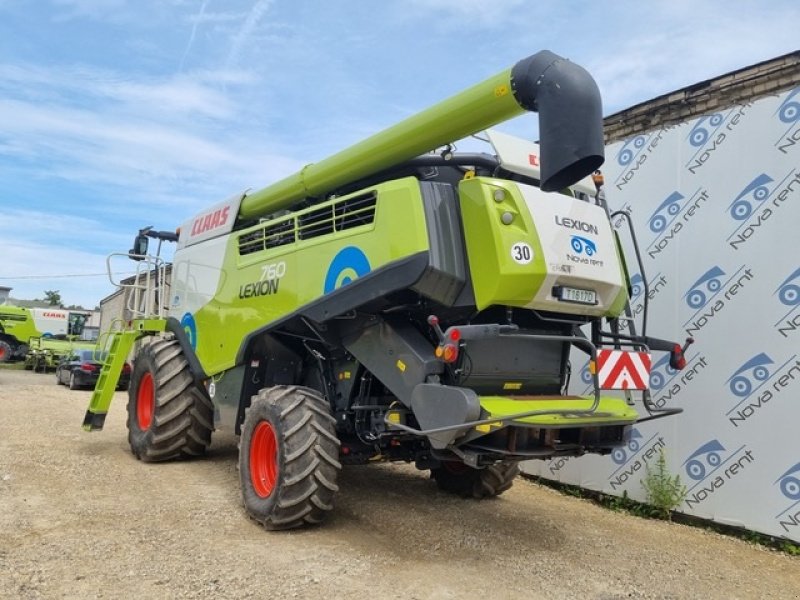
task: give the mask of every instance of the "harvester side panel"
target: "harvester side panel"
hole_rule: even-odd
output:
[[[428,250],[426,222],[418,181],[412,177],[379,184],[372,188],[342,197],[220,237],[179,250],[175,257],[175,291],[170,315],[182,320],[205,372],[211,375],[227,370],[244,358],[242,342],[256,332],[267,330],[278,321],[361,277]],[[224,244],[224,258],[218,272],[210,260],[211,251],[223,254],[220,244]],[[324,308],[320,320],[336,316]],[[361,303],[371,300],[362,293]],[[414,282],[397,282],[407,286]],[[377,293],[389,293],[390,288]]]

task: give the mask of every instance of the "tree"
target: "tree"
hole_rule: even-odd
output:
[[[60,306],[62,301],[59,290],[44,290],[45,297],[45,301],[51,306]]]

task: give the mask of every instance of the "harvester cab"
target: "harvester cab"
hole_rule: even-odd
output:
[[[442,490],[478,498],[497,495],[510,487],[521,460],[609,452],[627,442],[634,423],[676,412],[656,409],[647,392],[651,351],[670,351],[673,368],[681,368],[683,348],[676,343],[636,334],[627,319],[630,284],[622,246],[592,177],[603,162],[602,108],[596,83],[583,68],[544,50],[475,86],[260,191],[237,194],[191,218],[181,226],[173,262],[167,315],[144,313],[116,338],[83,424],[88,431],[102,428],[117,370],[135,340],[146,338],[136,354],[128,401],[129,440],[133,454],[147,462],[202,455],[216,427],[229,427],[241,437],[239,462],[243,499],[248,514],[269,529],[283,529],[319,522],[332,507],[340,465],[381,460],[409,461],[428,471]],[[539,113],[540,144],[519,140],[490,128],[530,109]],[[571,348],[585,352],[590,361],[593,393],[583,396],[568,393]],[[453,142],[478,134],[492,146],[487,153],[454,153]],[[137,239],[133,256],[144,256],[147,229]]]

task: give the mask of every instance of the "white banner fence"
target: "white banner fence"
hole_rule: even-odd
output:
[[[697,117],[688,122],[639,135],[606,147],[605,194],[612,210],[629,210],[636,229],[649,287],[649,335],[681,341],[689,335],[697,341],[687,352],[688,366],[679,373],[669,368],[667,355],[654,353],[650,383],[654,400],[661,407],[682,407],[683,414],[636,425],[630,444],[609,455],[527,462],[525,472],[607,493],[645,501],[642,477],[664,447],[671,473],[680,475],[689,492],[679,512],[800,542],[800,87],[783,93]],[[586,356],[573,351],[571,392],[583,392],[590,387]],[[633,313],[642,316],[643,282],[629,246],[626,250],[634,286]]]

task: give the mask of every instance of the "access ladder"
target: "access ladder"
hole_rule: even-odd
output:
[[[136,340],[146,335],[165,331],[166,322],[162,319],[140,319],[132,322],[133,328],[113,332],[110,347],[102,366],[101,371],[84,418],[82,428],[87,431],[97,431],[102,429],[114,393],[116,389],[123,366]]]

